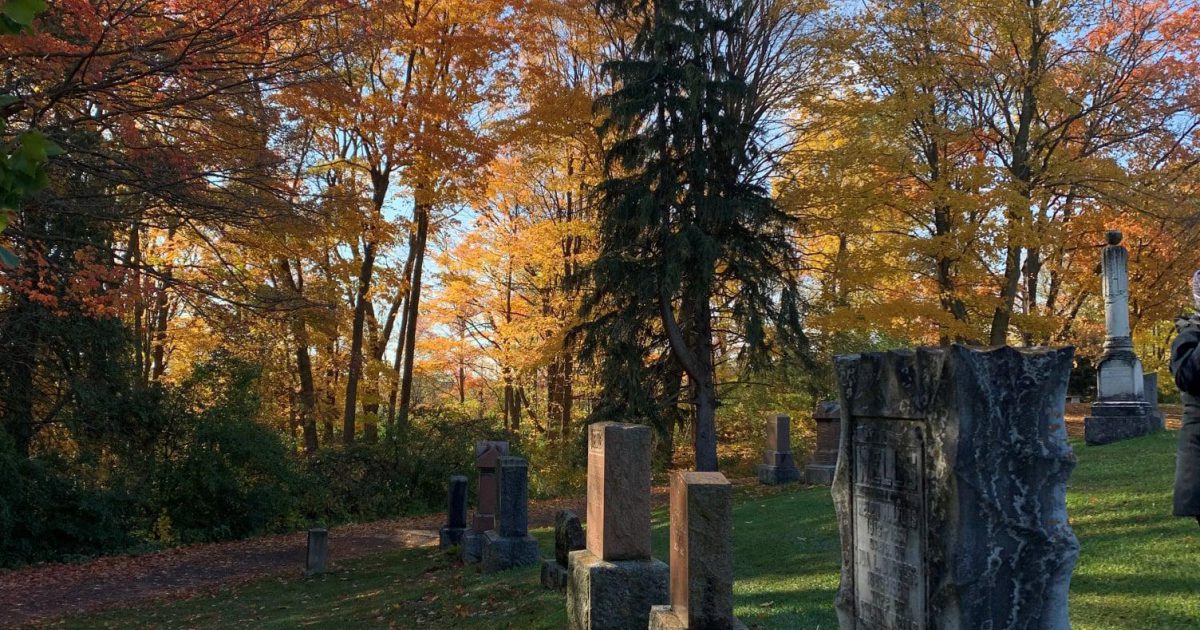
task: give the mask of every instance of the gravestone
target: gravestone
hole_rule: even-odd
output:
[[[306,561],[304,575],[309,576],[326,573],[329,555],[328,542],[328,530],[321,528],[315,528],[308,531],[306,554]]]
[[[460,475],[454,475],[449,478],[447,524],[439,530],[440,548],[444,549],[460,544],[466,531],[467,507],[467,477]]]
[[[651,606],[668,603],[668,566],[650,556],[651,430],[648,426],[607,422],[588,426],[588,482],[586,548],[569,554],[567,597],[568,629],[573,630],[625,630],[647,627]]]
[[[1123,237],[1120,231],[1107,232],[1108,245],[1103,249],[1102,266],[1103,290],[1105,305],[1106,339],[1097,374],[1097,397],[1092,406],[1091,415],[1085,418],[1085,440],[1087,444],[1100,445],[1149,434],[1159,429],[1159,422],[1145,398],[1143,367],[1134,350],[1129,317],[1128,252],[1121,244]]]
[[[537,564],[539,557],[539,544],[528,532],[528,464],[522,457],[502,456],[497,461],[498,485],[497,522],[495,528],[484,533],[482,543],[481,560],[482,572],[489,573]]]
[[[745,630],[746,626],[733,615],[733,556],[731,483],[719,472],[677,472],[672,476],[670,502],[670,605],[656,606],[650,612],[649,630]]]
[[[800,477],[800,472],[795,462],[790,443],[790,431],[791,419],[785,415],[776,415],[769,418],[767,424],[767,444],[763,454],[763,462],[758,467],[758,475],[760,483],[767,485],[778,485],[798,481]]]
[[[478,504],[469,529],[464,535],[462,542],[462,557],[466,563],[476,563],[480,561],[484,534],[494,527],[497,495],[496,468],[499,457],[509,455],[509,444],[505,441],[478,441],[475,448],[475,463],[478,473]]]
[[[1144,398],[1156,423],[1155,430],[1165,430],[1165,416],[1160,407],[1159,403],[1158,374],[1154,372],[1144,374]]]
[[[841,414],[839,404],[835,401],[825,401],[818,403],[813,415],[816,428],[816,447],[804,471],[804,479],[807,484],[829,486],[833,481],[838,455],[841,426]]]
[[[841,630],[1011,629],[1068,630],[1068,589],[1080,548],[1066,516],[1066,484],[1076,462],[1064,428],[1065,395],[1073,358],[1073,348],[1016,350],[1008,347],[984,351],[954,346],[950,348],[844,356],[836,359],[843,420],[841,450],[832,491],[839,524],[842,552],[841,585],[835,602]]]
[[[567,585],[569,553],[586,548],[586,541],[584,531],[580,519],[574,512],[567,510],[561,510],[556,513],[555,524],[555,558],[542,560],[541,579],[542,584],[546,589],[564,591]]]

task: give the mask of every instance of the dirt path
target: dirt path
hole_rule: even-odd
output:
[[[302,571],[307,534],[300,532],[231,542],[190,546],[143,555],[105,557],[79,564],[42,565],[0,573],[0,628],[41,624],[57,618],[138,604],[151,600],[178,599],[275,574]],[[380,552],[438,544],[437,529],[445,520],[443,513],[337,527],[330,531],[331,560],[335,563]],[[585,518],[584,497],[530,502],[530,525],[534,528],[553,526],[555,512],[567,508]],[[653,489],[654,506],[667,504],[667,487]]]

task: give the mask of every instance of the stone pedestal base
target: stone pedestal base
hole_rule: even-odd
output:
[[[481,562],[483,539],[483,534],[469,529],[464,534],[461,543],[461,555],[464,562],[470,564],[475,564]]]
[[[539,544],[532,536],[527,535],[523,537],[503,537],[493,530],[484,533],[482,540],[481,564],[483,573],[491,573],[521,567],[536,565],[540,559]]]
[[[1150,434],[1161,430],[1162,422],[1150,406],[1143,402],[1098,402],[1092,405],[1092,415],[1085,419],[1085,442],[1090,445],[1102,445]]]
[[[464,528],[441,527],[439,531],[439,548],[444,549],[461,544],[465,534],[468,530]]]
[[[833,481],[836,468],[835,466],[821,465],[810,465],[805,468],[804,475],[804,482],[811,485],[816,485],[831,486]]]
[[[567,586],[568,578],[568,569],[553,559],[544,559],[542,562],[540,578],[542,586],[549,590],[565,591]]]
[[[778,485],[795,482],[799,481],[801,477],[799,469],[794,465],[788,466],[777,466],[765,464],[758,465],[758,477],[761,484],[768,485]]]
[[[673,610],[671,606],[665,605],[661,606],[655,606],[651,609],[648,630],[697,630],[689,629],[687,624]],[[719,630],[747,630],[747,626],[734,616],[727,627]]]
[[[653,559],[606,562],[585,550],[570,553],[567,595],[568,630],[632,630],[648,627],[650,608],[668,602],[669,569],[667,564]]]

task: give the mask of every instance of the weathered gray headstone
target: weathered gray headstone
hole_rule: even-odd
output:
[[[1128,252],[1121,244],[1123,237],[1120,231],[1109,231],[1107,235],[1108,246],[1103,249],[1102,268],[1106,329],[1105,352],[1098,365],[1098,384],[1097,397],[1092,406],[1091,415],[1085,419],[1085,442],[1094,445],[1106,444],[1151,433],[1159,429],[1159,422],[1144,397],[1143,367],[1134,350],[1129,317]]]
[[[1144,374],[1144,398],[1156,423],[1156,430],[1165,430],[1165,416],[1160,407],[1159,403],[1158,374],[1154,372]]]
[[[767,485],[778,485],[798,481],[800,477],[800,472],[797,466],[791,449],[790,438],[790,431],[791,419],[785,415],[773,415],[767,421],[767,441],[766,448],[763,453],[763,462],[758,467],[758,475],[760,483]]]
[[[580,519],[574,512],[567,510],[562,510],[556,513],[555,524],[555,558],[542,560],[541,580],[542,585],[548,589],[561,591],[566,589],[568,577],[568,565],[570,552],[586,548],[586,539]]]
[[[817,404],[813,416],[816,427],[816,446],[804,471],[805,482],[814,485],[832,485],[837,460],[841,430],[841,414],[839,404],[835,401],[824,401]]]
[[[315,528],[308,531],[305,568],[304,575],[311,576],[324,573],[327,569],[329,553],[328,542],[328,530],[321,528]]]
[[[588,427],[588,503],[587,549],[569,553],[567,600],[568,629],[573,630],[625,630],[647,627],[651,606],[668,603],[668,566],[650,557],[651,430],[648,426],[605,422]]]
[[[503,456],[498,459],[498,521],[495,528],[484,533],[481,556],[481,565],[484,573],[488,573],[537,564],[539,557],[538,543],[528,532],[528,463],[521,457]]]
[[[670,605],[656,606],[650,612],[649,630],[745,630],[746,626],[733,615],[733,558],[731,485],[721,472],[676,472],[671,479],[670,518],[671,555],[670,560]]]
[[[467,477],[460,475],[454,475],[449,478],[447,524],[439,530],[440,548],[444,549],[460,544],[466,531],[467,507]]]
[[[505,441],[478,441],[475,447],[475,463],[478,474],[478,504],[469,530],[465,532],[462,542],[462,557],[466,563],[478,563],[481,557],[484,533],[494,528],[497,496],[496,466],[499,458],[509,454],[509,443]]]
[[[833,491],[842,544],[842,573],[836,604],[841,630],[1008,629],[1069,630],[1068,589],[1080,548],[1066,518],[1066,484],[1076,462],[1064,426],[1065,395],[1073,358],[1073,348],[1018,350],[1006,347],[987,352],[954,345],[950,348],[844,356],[835,360],[842,401],[843,432]]]

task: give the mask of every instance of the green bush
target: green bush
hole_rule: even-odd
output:
[[[153,510],[148,516],[158,517],[164,512],[169,518],[170,531],[183,543],[200,542],[242,537],[261,532],[285,529],[294,515],[296,487],[299,477],[287,447],[273,430],[257,422],[261,406],[257,391],[259,367],[219,353],[195,369],[191,377],[181,385],[178,394],[192,411],[167,458],[157,467],[163,471],[157,485]],[[164,527],[157,517],[152,528],[160,538]]]
[[[495,421],[474,420],[453,411],[424,409],[415,414],[408,429],[388,434],[376,445],[360,444],[348,449],[323,449],[305,462],[300,500],[304,518],[310,522],[321,523],[369,520],[445,509],[448,478],[454,474],[474,475],[474,444],[476,440],[505,438],[488,429]]]

